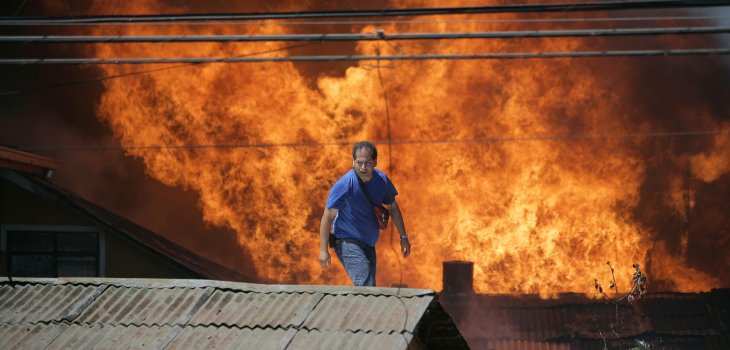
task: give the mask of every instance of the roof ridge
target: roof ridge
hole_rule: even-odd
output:
[[[436,291],[421,289],[402,289],[397,294],[389,288],[356,287],[340,285],[333,286],[327,285],[320,286],[310,285],[281,285],[199,279],[167,279],[133,278],[76,277],[42,278],[23,277],[15,277],[12,285],[61,285],[96,287],[103,286],[134,289],[211,289],[223,292],[269,294],[286,294],[291,295],[300,294],[338,296],[353,295],[367,297],[382,297],[411,298],[432,297],[437,295]],[[10,282],[2,281],[0,285],[10,285]]]

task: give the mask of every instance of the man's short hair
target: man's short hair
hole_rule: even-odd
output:
[[[356,158],[356,154],[358,150],[364,148],[370,150],[371,154],[371,158],[374,160],[377,160],[377,150],[374,144],[370,142],[366,141],[362,141],[355,144],[352,152],[353,160],[357,159]]]

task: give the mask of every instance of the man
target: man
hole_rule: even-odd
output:
[[[353,149],[353,169],[341,177],[331,188],[326,204],[320,227],[320,246],[319,261],[324,269],[331,263],[328,247],[330,233],[334,235],[335,242],[334,249],[354,285],[359,286],[375,286],[376,264],[375,246],[379,236],[379,226],[371,203],[363,189],[364,186],[375,205],[385,204],[399,233],[401,250],[404,257],[409,256],[411,248],[400,211],[395,198],[398,193],[386,174],[375,168],[377,164],[377,149],[371,142],[358,142]]]

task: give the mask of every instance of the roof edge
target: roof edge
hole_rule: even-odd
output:
[[[0,145],[0,167],[12,169],[35,174],[44,175],[48,172],[58,169],[61,163],[54,159],[36,154],[23,151],[9,147]]]
[[[364,287],[323,285],[295,285],[263,284],[201,279],[157,279],[135,278],[106,278],[84,277],[38,278],[14,278],[12,284],[85,285],[108,285],[132,288],[212,288],[261,293],[322,293],[336,295],[346,295],[350,294],[407,297],[436,296],[435,290],[425,289]],[[0,285],[11,283],[8,281],[0,281]]]

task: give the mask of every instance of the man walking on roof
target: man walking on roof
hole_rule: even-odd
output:
[[[376,257],[375,246],[379,236],[379,231],[387,225],[378,222],[380,215],[374,211],[374,207],[386,207],[400,236],[401,253],[407,258],[410,253],[411,247],[400,210],[395,198],[398,193],[386,174],[375,167],[377,163],[377,150],[374,144],[365,141],[355,144],[352,152],[353,160],[353,169],[345,174],[332,186],[326,204],[320,227],[320,246],[319,261],[324,269],[331,263],[327,242],[333,241],[335,252],[355,286],[375,286],[376,266]]]

